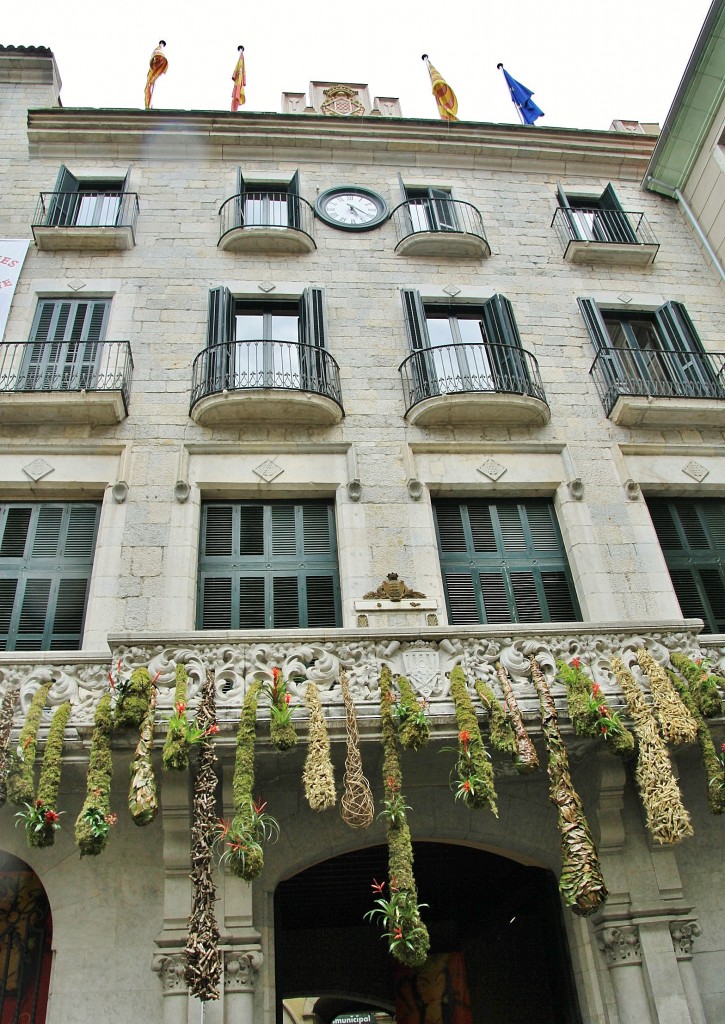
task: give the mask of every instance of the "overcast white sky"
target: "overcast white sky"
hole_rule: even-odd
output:
[[[399,96],[406,117],[438,118],[422,54],[426,52],[457,94],[460,119],[517,123],[517,117],[497,64],[501,60],[510,73],[536,92],[534,98],[546,114],[540,125],[606,129],[614,118],[663,122],[710,4],[710,0],[540,0],[415,0],[259,0],[254,4],[221,0],[131,0],[110,5],[97,0],[19,0],[2,4],[0,45],[47,45],[54,51],[63,83],[61,97],[65,106],[141,107],[149,56],[160,38],[167,40],[168,73],[157,82],[153,107],[230,110],[231,74],[242,42],[247,62],[247,105],[242,111],[279,111],[282,91],[307,91],[310,80],[368,82],[371,96]]]

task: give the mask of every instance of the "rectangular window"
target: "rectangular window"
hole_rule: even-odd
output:
[[[647,504],[683,615],[687,618],[702,618],[707,632],[725,633],[725,499],[687,499],[647,498]]]
[[[426,188],[414,188],[404,187],[405,198],[408,202],[407,208],[413,231],[460,231],[455,202],[452,198],[450,190],[430,187]]]
[[[299,187],[299,171],[287,182],[276,183],[245,181],[241,168],[238,168],[237,190],[239,207],[240,226],[249,227],[300,227]]]
[[[56,650],[75,650],[81,647],[88,588],[91,575],[101,505],[89,503],[56,503],[22,504],[0,504],[0,649],[15,651]]]
[[[638,240],[628,216],[622,209],[613,187],[610,183],[599,197],[583,196],[565,192],[561,185],[557,185],[559,205],[565,210],[572,237],[581,240],[636,244]]]
[[[320,628],[340,625],[341,616],[338,567],[333,503],[323,501],[293,502],[240,502],[208,502],[202,509],[197,629],[215,629]]]
[[[49,391],[93,389],[96,385],[98,369],[110,308],[110,300],[102,299],[88,300],[44,299],[39,301],[32,327],[30,343],[25,349],[22,368],[18,378],[17,390],[45,390]]]
[[[48,212],[47,224],[58,226],[93,227],[114,227],[122,222],[121,215],[126,184],[126,178],[98,179],[79,179],[69,171],[67,167],[61,166]]]
[[[444,500],[434,503],[434,511],[442,574],[450,623],[455,625],[524,622],[553,622],[578,620],[580,617],[567,560],[552,504],[547,501],[502,501],[491,503],[481,500],[458,501]]]

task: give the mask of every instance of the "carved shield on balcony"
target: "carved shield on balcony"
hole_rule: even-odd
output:
[[[440,669],[439,656],[437,651],[429,648],[421,649],[414,648],[404,651],[403,656],[404,673],[409,679],[417,692],[425,698],[429,698],[436,688]]]

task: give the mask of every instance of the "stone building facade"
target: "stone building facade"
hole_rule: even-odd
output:
[[[186,664],[194,705],[208,667],[217,671],[221,809],[230,810],[235,728],[248,683],[282,667],[302,708],[304,681],[319,683],[341,788],[345,750],[340,674],[347,674],[357,707],[365,772],[381,805],[378,678],[382,665],[409,677],[429,703],[434,742],[404,761],[421,900],[429,904],[435,952],[464,952],[476,1019],[609,1024],[715,1024],[725,1014],[721,820],[710,815],[697,746],[676,751],[676,765],[695,835],[674,847],[649,839],[631,767],[571,731],[554,659],[580,657],[615,707],[623,705],[610,660],[646,646],[663,666],[676,649],[725,669],[721,550],[725,488],[722,283],[676,202],[641,187],[657,139],[646,134],[404,120],[393,98],[369,103],[366,87],[321,83],[281,114],[63,108],[54,56],[45,48],[0,48],[2,238],[31,240],[5,329],[0,376],[0,498],[8,555],[0,579],[50,582],[33,606],[6,584],[2,686],[21,685],[18,727],[40,682],[51,680],[50,705],[72,699],[62,791],[69,823],[82,805],[93,710],[114,665],[122,675],[143,664],[158,678],[158,735],[172,707],[175,664]],[[307,808],[300,783],[305,744],[284,756],[271,748],[260,721],[257,784],[282,828],[260,879],[249,886],[220,870],[218,913],[225,968],[220,1000],[204,1005],[206,1024],[272,1022],[285,1000],[306,998],[317,1021],[364,1008],[395,1014],[389,962],[376,931],[354,914],[386,838],[382,821],[364,833]],[[49,851],[28,850],[7,806],[0,813],[3,851],[32,867],[47,894],[54,928],[46,1021],[197,1021],[200,1005],[186,994],[182,959],[189,909],[190,780],[163,773],[159,819],[143,831],[123,816],[104,856],[78,861],[68,826]],[[576,780],[599,850],[610,900],[586,921],[572,916],[550,892],[560,867],[559,837],[544,774],[521,779],[495,754],[499,815],[465,809],[448,786],[456,730],[447,676],[455,664],[496,686],[496,663],[506,666],[533,736],[541,737],[529,659],[536,656],[553,684]],[[62,542],[45,564],[12,549],[10,524],[27,509],[25,540],[41,538],[41,516],[57,511]],[[114,798],[123,806],[131,744],[116,740]],[[64,545],[81,509],[96,509],[75,552]],[[708,563],[690,532],[707,530]],[[525,921],[531,941],[511,937],[516,920]]]

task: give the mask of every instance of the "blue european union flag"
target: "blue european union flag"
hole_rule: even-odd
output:
[[[540,117],[545,114],[531,98],[533,94],[532,91],[512,77],[503,67],[503,65],[499,65],[504,75],[510,90],[513,102],[519,111],[525,123],[531,125]]]

